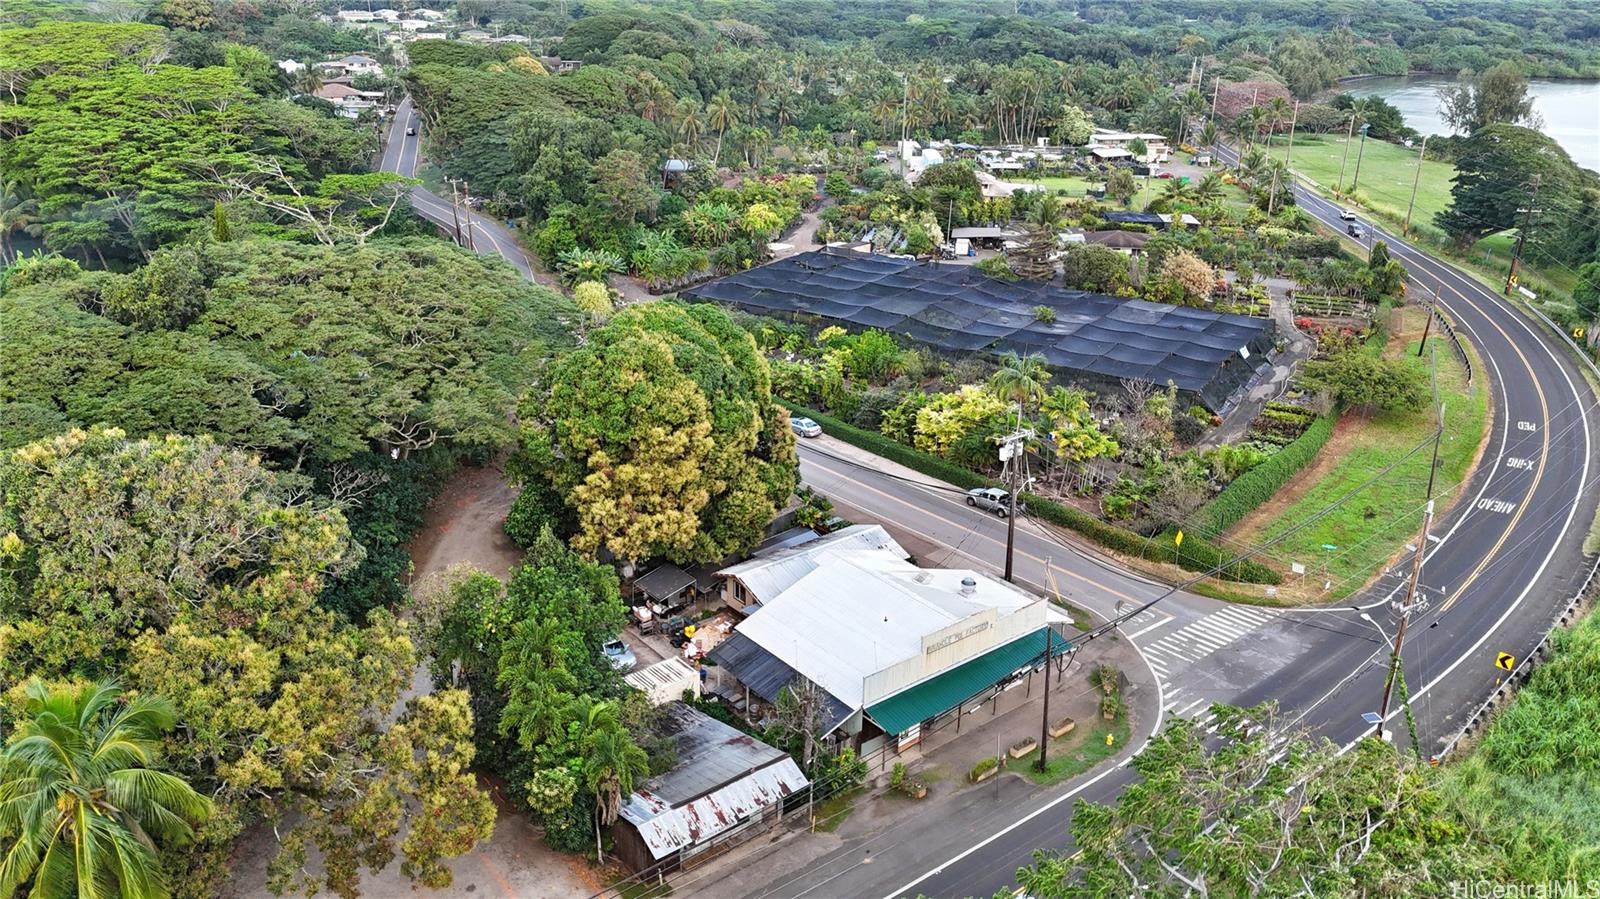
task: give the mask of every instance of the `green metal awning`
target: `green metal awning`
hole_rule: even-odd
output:
[[[1036,631],[991,650],[921,683],[869,705],[865,711],[885,732],[892,735],[902,733],[911,727],[954,708],[963,701],[989,688],[1018,671],[1042,660],[1046,643],[1045,628]],[[1054,640],[1051,655],[1058,656],[1071,650],[1071,644],[1058,634]]]

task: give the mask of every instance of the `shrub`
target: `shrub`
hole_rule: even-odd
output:
[[[1273,496],[1319,452],[1331,436],[1336,420],[1332,415],[1318,418],[1297,438],[1271,457],[1238,477],[1198,513],[1199,530],[1215,536],[1225,531]]]
[[[1038,305],[1033,308],[1033,313],[1035,320],[1044,323],[1054,323],[1057,317],[1055,310],[1048,306],[1044,305]]]
[[[979,778],[998,767],[1000,763],[998,758],[994,757],[986,757],[973,766],[968,776],[969,781],[973,782],[977,782]]]
[[[577,285],[573,293],[574,302],[580,308],[603,321],[615,311],[609,290],[601,281],[586,281]]]

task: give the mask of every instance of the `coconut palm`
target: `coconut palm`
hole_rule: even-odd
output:
[[[1268,143],[1271,144],[1271,136],[1285,123],[1289,120],[1292,111],[1287,100],[1281,96],[1273,96],[1264,109],[1268,128]]]
[[[718,165],[725,131],[737,121],[737,113],[732,99],[726,90],[714,96],[707,106],[706,111],[708,124],[719,131],[713,159],[713,168]]]
[[[1219,137],[1219,133],[1215,123],[1208,120],[1199,133],[1199,140],[1201,145],[1210,148],[1214,148],[1217,143]]]
[[[27,896],[38,897],[117,896],[121,899],[155,899],[169,895],[159,856],[160,847],[184,843],[192,837],[192,826],[208,817],[212,804],[180,778],[155,769],[161,736],[172,729],[175,715],[169,702],[148,696],[119,702],[120,685],[110,682],[49,688],[35,678],[26,685],[24,715],[0,758],[0,843],[9,847],[0,863],[0,895],[14,896],[28,884]]]
[[[1208,204],[1221,198],[1224,190],[1223,180],[1218,173],[1208,173],[1193,187],[1193,196],[1196,201],[1202,204]]]
[[[1042,354],[1034,353],[1020,356],[1013,351],[1008,351],[1001,356],[999,369],[991,376],[988,386],[991,393],[998,397],[1027,407],[1036,404],[1046,396],[1045,384],[1051,377]]]
[[[691,98],[683,98],[678,103],[674,112],[677,133],[689,151],[691,156],[700,139],[704,124],[698,105]]]
[[[1179,203],[1189,198],[1190,188],[1188,184],[1177,178],[1171,178],[1164,183],[1162,198],[1170,203]]]
[[[585,717],[583,735],[580,741],[584,782],[595,798],[597,860],[602,860],[599,828],[614,823],[619,814],[623,796],[633,792],[635,778],[645,776],[649,770],[648,756],[637,744],[618,719],[616,705],[608,700],[590,704]]]

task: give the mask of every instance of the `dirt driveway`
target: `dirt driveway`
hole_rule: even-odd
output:
[[[376,875],[366,874],[360,883],[363,899],[482,897],[489,899],[561,899],[592,894],[601,884],[581,860],[552,851],[544,845],[537,829],[508,803],[499,784],[490,784],[499,813],[492,839],[451,863],[455,883],[446,890],[413,889],[395,861]],[[501,466],[493,465],[463,470],[447,484],[427,510],[423,528],[408,548],[414,565],[414,586],[457,563],[468,562],[503,579],[518,562],[522,553],[505,535],[501,524],[517,492],[507,484]],[[233,862],[233,896],[237,899],[272,899],[264,884],[266,863],[277,850],[270,829],[260,828],[242,837]],[[432,687],[425,669],[418,668],[409,693],[426,692]]]

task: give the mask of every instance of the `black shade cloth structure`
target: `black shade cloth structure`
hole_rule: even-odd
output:
[[[1118,224],[1131,224],[1146,225],[1159,230],[1165,230],[1169,223],[1158,214],[1145,212],[1127,211],[1109,211],[1101,213],[1101,217],[1107,222]]]
[[[1269,320],[1109,296],[1030,282],[1011,282],[989,277],[972,266],[934,263],[829,248],[801,254],[683,291],[686,300],[725,303],[763,314],[816,316],[896,333],[950,352],[1040,353],[1049,366],[1085,381],[1145,380],[1162,387],[1170,381],[1215,411],[1264,363],[1274,340]],[[1055,313],[1054,321],[1040,321],[1034,310],[1043,305]]]

